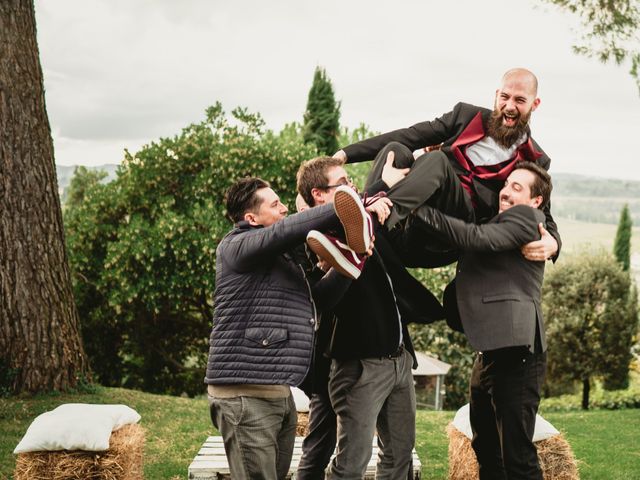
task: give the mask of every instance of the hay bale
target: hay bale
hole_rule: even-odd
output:
[[[579,480],[577,462],[570,446],[561,433],[547,439],[534,443],[537,449],[539,461],[545,480]],[[449,480],[478,480],[478,463],[470,440],[451,423],[447,427],[447,433],[449,440],[448,454],[449,464]]]
[[[449,479],[454,480],[477,480],[479,477],[478,465],[475,453],[472,448],[470,440],[451,423],[449,423],[446,430],[449,441],[448,452],[449,474]]]
[[[299,412],[297,414],[297,419],[296,436],[301,436],[306,437],[309,432],[308,422],[309,424],[309,413]]]
[[[15,473],[15,480],[135,480],[143,478],[143,464],[144,430],[139,424],[129,424],[112,433],[110,439],[109,449],[101,452],[93,452],[77,450],[71,451],[67,450],[59,451],[21,453],[17,455]]]

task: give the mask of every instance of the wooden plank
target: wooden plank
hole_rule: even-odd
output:
[[[210,436],[206,440],[191,464],[188,469],[189,480],[219,480],[222,478],[229,478],[229,469],[223,445],[222,437],[216,436]],[[302,454],[301,448],[303,437],[295,437],[294,449],[289,474],[286,478],[290,478],[296,473]],[[366,469],[365,479],[374,479],[377,462],[377,458],[379,449],[377,445],[377,439],[375,436],[372,441],[372,453]],[[414,448],[412,453],[413,461],[413,472],[412,479],[417,480],[421,479],[421,463]]]

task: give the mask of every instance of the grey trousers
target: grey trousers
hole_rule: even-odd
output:
[[[230,469],[231,476],[234,480],[255,479],[276,480],[285,478],[290,467],[295,439],[297,415],[292,395],[285,398],[269,399],[249,397],[219,398],[209,397],[210,411],[213,424],[221,432]]]
[[[411,371],[412,356],[404,350],[398,358],[374,358],[345,361],[333,360],[329,385],[330,397],[338,420],[337,445],[336,456],[331,463],[327,478],[336,479],[363,479],[371,454],[372,439],[377,430],[380,451],[377,464],[376,479],[406,479],[412,462],[412,451],[415,441],[415,393]]]

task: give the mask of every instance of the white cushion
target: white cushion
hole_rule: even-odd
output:
[[[127,424],[137,423],[141,417],[136,411],[125,405],[64,404],[49,412],[41,414],[32,422],[24,436],[15,449],[13,454],[40,451],[72,450],[103,451],[109,449],[109,439],[112,432]]]
[[[536,419],[533,442],[544,440],[559,434],[559,431],[549,422],[539,415],[536,415]],[[469,417],[469,404],[466,404],[458,410],[454,418],[453,423],[454,427],[470,439],[472,438],[472,432]]]
[[[306,394],[300,389],[296,387],[292,387],[291,389],[297,412],[303,412],[305,413],[309,411],[309,405],[310,401]]]

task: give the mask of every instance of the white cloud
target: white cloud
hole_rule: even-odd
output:
[[[156,0],[60,0],[55,2],[35,1],[49,115],[55,135],[57,163],[95,164],[120,162],[124,146],[133,151],[162,136],[176,135],[181,128],[204,117],[204,109],[219,99],[227,110],[243,105],[262,114],[270,128],[279,129],[284,123],[301,119],[316,64],[326,68],[342,106],[342,124],[353,127],[363,121],[380,132],[431,119],[449,110],[458,100],[490,106],[502,72],[513,66],[526,66],[539,75],[542,104],[533,117],[533,134],[552,158],[552,171],[640,179],[639,155],[633,141],[640,123],[639,95],[626,69],[575,56],[571,51],[575,20],[537,1],[519,2],[504,0],[438,2],[421,0],[389,2],[369,0],[311,2],[299,0],[262,1]]]

